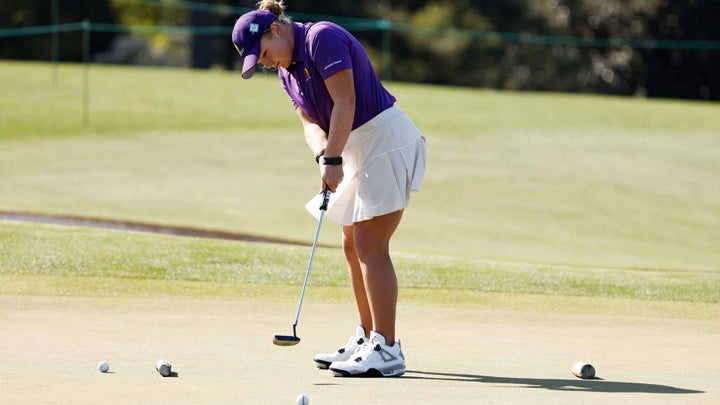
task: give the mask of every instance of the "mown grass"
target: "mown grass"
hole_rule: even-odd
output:
[[[297,286],[302,284],[310,248],[301,246],[202,239],[100,229],[31,224],[6,221],[0,223],[0,270],[3,275],[49,276],[74,279],[111,280],[151,280],[173,282],[195,282],[218,286],[246,285]],[[720,274],[711,271],[701,272],[632,270],[535,265],[491,262],[464,258],[399,253],[394,257],[402,289],[530,294],[565,296],[620,298],[659,301],[679,301],[703,303],[720,303]],[[313,286],[346,288],[348,281],[341,249],[320,247],[313,264],[312,281]],[[82,289],[70,288],[69,294],[83,294]],[[130,289],[124,293],[131,295],[137,293]],[[218,293],[208,292],[211,297]]]
[[[190,129],[289,128],[294,115],[279,86],[270,86],[268,78],[244,82],[240,77],[220,72],[209,72],[178,69],[121,67],[93,65],[88,73],[89,127],[84,127],[83,117],[84,81],[85,70],[79,64],[59,64],[57,84],[53,82],[53,65],[48,63],[5,62],[0,62],[0,79],[3,83],[4,97],[0,99],[0,138],[66,137],[86,133],[97,135],[146,131],[186,130]],[[273,107],[267,104],[270,100],[277,105]]]
[[[533,94],[389,83],[388,87],[427,136],[429,163],[422,191],[414,196],[392,246],[403,286],[410,289],[495,294],[521,294],[708,303],[718,302],[720,259],[720,113],[719,104],[539,93]],[[82,67],[61,63],[57,87],[53,85],[51,64],[0,62],[4,95],[0,100],[0,210],[66,214],[191,226],[310,241],[316,222],[302,207],[318,188],[317,171],[305,146],[297,119],[275,78],[259,77],[246,82],[231,73],[101,66],[90,67],[90,126],[82,128]],[[57,228],[1,222],[0,272],[7,277],[46,277],[57,280],[129,280],[143,280],[223,286],[299,285],[309,252],[299,247],[160,237],[129,233]],[[342,258],[337,252],[319,260],[313,281],[330,290],[346,284]],[[328,223],[321,235],[321,242],[338,245],[339,231]]]
[[[58,82],[54,83],[54,64],[0,61],[0,79],[3,83],[4,97],[0,99],[0,138],[74,136],[85,131],[93,134],[175,130],[299,130],[299,124],[286,96],[272,75],[260,75],[248,81],[241,79],[237,73],[160,68],[92,65],[89,70],[89,128],[83,128],[84,68],[76,64],[59,64],[57,70]],[[426,133],[467,139],[510,133],[530,132],[543,134],[559,131],[584,131],[590,129],[665,133],[689,136],[700,133],[717,133],[719,107],[717,103],[665,100],[656,100],[545,93],[520,93],[396,83],[385,83],[398,96],[399,103]]]

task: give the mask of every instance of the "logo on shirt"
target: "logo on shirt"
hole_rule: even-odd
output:
[[[309,80],[310,78],[310,73],[308,69],[308,68],[305,67],[304,69],[304,73],[305,81]]]
[[[333,62],[332,62],[324,67],[323,70],[326,70],[333,66],[337,64],[342,63],[342,59],[338,60],[337,60]]]

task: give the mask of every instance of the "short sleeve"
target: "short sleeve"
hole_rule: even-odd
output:
[[[352,44],[351,40],[347,37],[347,33],[332,26],[318,23],[314,25],[308,33],[308,53],[312,62],[324,80],[338,72],[353,67],[351,54]]]

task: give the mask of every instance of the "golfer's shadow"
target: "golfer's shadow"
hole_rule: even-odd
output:
[[[587,380],[575,379],[554,379],[522,378],[502,377],[478,375],[432,372],[428,371],[407,370],[402,379],[412,379],[476,383],[495,384],[515,385],[527,388],[544,389],[555,391],[576,391],[622,393],[684,394],[704,393],[704,391],[693,390],[655,384],[607,381],[599,378]]]

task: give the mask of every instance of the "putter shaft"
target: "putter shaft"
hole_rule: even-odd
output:
[[[317,227],[315,234],[310,256],[308,263],[304,281],[298,305],[295,319],[293,325],[293,336],[275,335],[273,342],[275,345],[286,346],[294,345],[299,343],[300,339],[297,335],[297,331],[296,331],[307,285],[313,260],[322,223],[329,202],[330,194],[330,189],[326,187],[323,194],[322,203],[320,207],[320,214]]]

